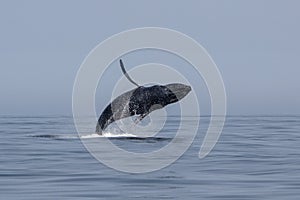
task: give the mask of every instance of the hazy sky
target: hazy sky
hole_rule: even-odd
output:
[[[189,35],[205,47],[216,63],[223,77],[228,97],[228,114],[300,114],[300,25],[300,1],[294,0],[247,0],[243,1],[233,0],[185,1],[132,1],[82,1],[67,0],[35,1],[29,0],[25,1],[4,0],[0,2],[0,109],[0,114],[72,114],[72,89],[77,70],[85,57],[97,44],[112,35],[128,29],[147,26],[156,26],[174,29]]]

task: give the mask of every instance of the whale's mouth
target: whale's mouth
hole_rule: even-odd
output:
[[[171,97],[170,100],[171,103],[176,102],[184,98],[191,90],[191,86],[189,86],[184,84],[174,83],[176,84],[172,84],[164,85],[173,93],[169,96]]]

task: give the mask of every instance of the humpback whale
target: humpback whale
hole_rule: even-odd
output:
[[[115,121],[125,118],[137,115],[138,116],[135,121],[135,124],[139,122],[150,113],[155,110],[160,109],[170,104],[175,103],[184,98],[191,90],[190,86],[178,83],[174,83],[165,85],[156,85],[147,87],[145,86],[141,86],[131,79],[131,78],[126,71],[123,63],[120,58],[120,66],[125,77],[132,83],[136,86],[136,88],[126,92],[119,96],[114,99],[104,110],[100,116],[97,123],[96,128],[96,133],[102,136],[102,133],[108,126]]]

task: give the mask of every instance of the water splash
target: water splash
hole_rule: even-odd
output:
[[[105,137],[110,138],[128,137],[137,137],[136,135],[127,133],[117,133],[119,134],[108,132],[103,133],[102,135],[100,135],[96,133],[94,133],[86,135],[81,135],[80,138],[83,139],[97,138],[101,138]]]

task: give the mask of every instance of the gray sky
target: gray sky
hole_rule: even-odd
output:
[[[195,39],[206,48],[218,66],[222,74],[227,92],[228,102],[228,114],[300,114],[300,38],[299,13],[300,1],[294,0],[247,0],[243,1],[233,0],[187,1],[89,1],[58,0],[46,1],[33,0],[21,1],[8,0],[0,2],[0,22],[1,26],[0,37],[0,114],[72,114],[72,89],[77,70],[85,57],[97,44],[112,35],[128,29],[147,26],[154,26],[170,28],[184,33]],[[144,60],[135,61],[128,59],[129,65],[142,64]],[[117,74],[121,76],[118,67]]]

